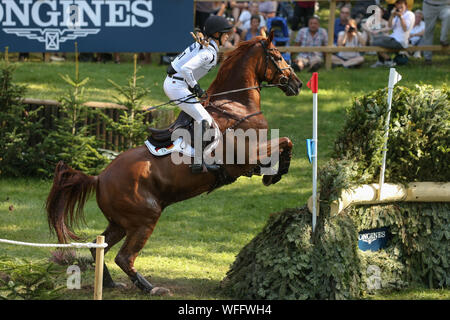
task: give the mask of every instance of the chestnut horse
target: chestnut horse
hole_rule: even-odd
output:
[[[79,239],[72,230],[72,225],[83,218],[83,206],[91,193],[96,193],[97,203],[109,223],[103,234],[108,245],[105,252],[125,237],[125,240],[115,259],[116,264],[124,271],[135,285],[145,292],[152,292],[153,287],[134,267],[135,259],[146,243],[153,231],[164,208],[172,204],[201,194],[233,181],[240,176],[260,173],[259,158],[257,163],[231,164],[223,164],[222,179],[218,184],[218,175],[209,172],[192,175],[189,164],[174,164],[170,156],[157,157],[151,154],[144,145],[124,152],[115,159],[97,176],[90,176],[69,167],[61,161],[57,164],[52,188],[47,199],[46,207],[50,229],[55,229],[59,242],[65,243],[70,239]],[[302,83],[272,43],[273,33],[267,38],[260,37],[241,43],[236,49],[227,55],[219,70],[216,78],[207,91],[209,98],[206,108],[218,125],[222,133],[228,128],[255,129],[268,129],[268,123],[260,111],[260,88],[264,81],[276,85],[288,96],[298,95]],[[262,180],[266,186],[275,183],[288,171],[291,155],[292,143],[289,138],[283,137],[274,142],[277,148],[271,148],[267,142],[268,153],[279,152],[279,162],[278,171],[273,175],[265,175]],[[105,264],[103,282],[105,287],[114,287],[118,285],[112,279]],[[240,88],[250,88],[242,91],[234,90]],[[229,91],[227,94],[216,94]],[[94,248],[91,252],[95,255]]]

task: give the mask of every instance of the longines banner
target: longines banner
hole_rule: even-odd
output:
[[[4,50],[7,45],[10,52],[73,52],[76,41],[80,52],[179,52],[189,45],[192,39],[189,33],[193,28],[193,0],[43,0],[0,0],[0,51]]]

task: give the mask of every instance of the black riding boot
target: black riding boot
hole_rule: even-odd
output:
[[[202,149],[200,150],[195,150],[195,156],[194,160],[198,160],[191,165],[191,170],[193,174],[202,173],[203,171],[203,166],[205,166],[208,171],[216,171],[220,169],[220,165],[214,164],[207,164],[204,162],[203,153],[209,142],[210,141],[204,141],[203,138],[205,133],[210,127],[208,121],[204,120],[202,122],[200,133],[201,131],[201,136],[197,136],[196,139],[201,139],[202,143]]]

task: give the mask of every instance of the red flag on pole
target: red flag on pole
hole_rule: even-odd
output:
[[[313,93],[318,93],[318,73],[316,72],[315,71],[312,75],[311,79],[308,81],[307,86],[311,89]]]

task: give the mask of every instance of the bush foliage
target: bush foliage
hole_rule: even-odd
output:
[[[59,298],[62,294],[61,290],[65,288],[59,284],[58,276],[62,273],[55,268],[55,264],[42,261],[34,262],[24,259],[13,258],[6,256],[0,256],[0,300],[51,300]]]
[[[348,110],[347,120],[336,140],[334,157],[319,170],[320,197],[320,209],[315,234],[311,229],[311,215],[306,207],[291,209],[272,215],[263,230],[247,245],[241,250],[222,283],[225,290],[230,296],[247,299],[355,299],[364,297],[380,289],[401,289],[409,286],[450,287],[450,203],[401,203],[349,207],[337,216],[330,216],[330,203],[338,198],[341,190],[368,183],[378,183],[382,149],[384,141],[384,122],[387,112],[387,92],[384,88],[356,99]],[[450,181],[450,139],[450,97],[447,87],[439,90],[428,86],[417,86],[413,89],[398,87],[394,91],[389,137],[385,181],[399,183],[418,181]],[[390,236],[387,248],[376,252],[358,250],[358,231],[389,226]]]
[[[140,78],[136,76],[136,68],[126,87],[111,82],[121,97],[115,97],[119,103],[123,103],[127,109],[122,112],[117,122],[108,117],[101,111],[84,106],[83,96],[85,87],[89,80],[88,77],[80,81],[78,71],[73,79],[68,75],[61,76],[62,80],[68,85],[67,93],[59,98],[61,105],[58,111],[58,116],[52,115],[53,130],[45,129],[41,122],[45,119],[39,116],[41,109],[32,110],[21,102],[26,93],[26,87],[17,85],[13,83],[14,65],[6,62],[1,62],[0,67],[0,151],[0,175],[17,177],[22,176],[52,177],[56,163],[61,160],[75,169],[81,170],[87,174],[97,174],[104,169],[111,159],[111,154],[116,155],[113,151],[100,149],[104,141],[89,133],[91,128],[85,123],[87,118],[99,118],[106,119],[106,131],[114,130],[129,141],[128,147],[132,148],[143,142],[147,136],[147,125],[144,121],[146,116],[142,109],[142,99],[149,91],[138,86],[135,82]]]

